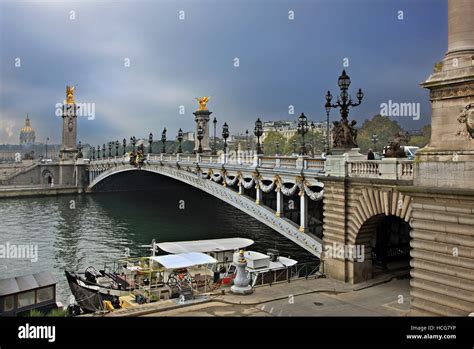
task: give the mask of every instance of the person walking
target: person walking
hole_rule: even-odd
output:
[[[375,156],[371,148],[370,150],[369,148],[367,156],[367,160],[375,160]]]

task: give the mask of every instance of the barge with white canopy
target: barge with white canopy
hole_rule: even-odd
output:
[[[225,284],[230,283],[235,276],[235,267],[234,262],[238,255],[239,251],[244,249],[254,244],[253,240],[245,238],[224,238],[222,239],[215,239],[175,242],[152,243],[152,249],[155,254],[160,250],[169,253],[197,252],[204,253],[209,255],[217,260],[214,270],[214,282],[216,283],[220,280]],[[245,251],[244,256],[247,261],[246,271],[250,274],[252,286],[287,280],[292,277],[291,269],[297,265],[297,261],[286,257],[280,256],[276,249],[268,249],[266,254],[254,251]],[[285,270],[285,273],[280,272]]]
[[[209,255],[198,252],[189,252],[180,254],[120,259],[114,262],[114,267],[109,271],[105,266],[103,270],[98,270],[93,267],[87,268],[85,273],[65,272],[69,285],[78,305],[86,312],[94,312],[100,310],[110,310],[123,307],[125,301],[128,305],[132,303],[141,304],[177,297],[183,297],[183,299],[194,298],[193,285],[195,279],[212,280],[212,267],[217,261]],[[133,298],[134,302],[129,301]]]

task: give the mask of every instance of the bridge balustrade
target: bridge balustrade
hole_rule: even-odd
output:
[[[390,159],[378,160],[362,160],[348,161],[347,166],[348,177],[378,178],[380,179],[403,180],[413,180],[413,161],[409,160],[394,159],[388,158]]]
[[[326,160],[322,159],[309,158],[305,160],[307,165],[305,166],[307,169],[321,171],[319,172],[324,172],[325,161]]]
[[[234,153],[216,155],[200,154],[147,154],[147,160],[150,162],[174,162],[211,164],[218,165],[235,165],[247,167],[269,169],[289,171],[287,169],[293,169],[297,171],[312,171],[320,173],[325,173],[326,161],[324,158],[313,158],[306,156],[270,156],[256,155],[250,156],[244,152],[232,152]],[[357,178],[374,178],[392,180],[413,180],[413,161],[402,159],[386,159],[382,160],[351,160],[347,161],[347,176]],[[124,164],[128,161],[126,156],[119,156],[90,161],[90,163],[101,164],[115,163],[120,162]]]

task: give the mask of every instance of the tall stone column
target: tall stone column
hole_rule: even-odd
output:
[[[415,185],[438,186],[457,188],[472,188],[474,181],[474,28],[474,2],[470,0],[448,0],[448,50],[443,60],[435,65],[434,71],[430,76],[421,86],[430,89],[430,99],[432,103],[432,125],[431,140],[429,145],[417,153]]]
[[[197,153],[199,148],[199,141],[197,137],[198,133],[199,126],[201,125],[203,132],[203,137],[201,141],[202,154],[210,154],[211,152],[210,144],[209,139],[209,123],[211,112],[207,109],[206,105],[210,97],[203,97],[201,98],[196,98],[200,105],[198,110],[193,113],[195,117],[196,126],[195,137],[195,145],[194,152]]]
[[[474,52],[474,0],[448,0],[448,50],[443,60],[435,65],[434,71],[421,86],[430,89],[430,99],[432,103],[432,130],[430,144],[416,153],[414,167],[414,187],[399,188],[412,196],[411,245],[411,268],[410,293],[412,297],[411,307],[413,315],[453,315],[464,316],[474,311],[474,229]]]
[[[62,142],[60,150],[60,159],[63,161],[74,160],[77,153],[77,111],[79,108],[76,104],[74,98],[74,87],[67,86],[66,91],[66,99],[63,105],[62,110],[62,114],[61,116],[63,120],[62,133]]]

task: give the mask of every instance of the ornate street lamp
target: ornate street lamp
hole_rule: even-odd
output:
[[[107,145],[103,144],[102,152],[103,156],[103,158],[106,158],[106,146]]]
[[[118,157],[118,151],[120,144],[118,140],[116,140],[115,145],[115,151],[116,149],[115,154],[115,156]]]
[[[78,158],[82,158],[83,157],[82,150],[82,144],[80,140],[78,143]]]
[[[378,135],[374,133],[373,132],[371,139],[374,145],[373,147],[374,153],[376,150],[376,144],[378,141]]]
[[[247,128],[246,133],[246,140],[247,150],[250,154],[250,145],[249,136],[249,132]]]
[[[314,135],[315,125],[313,121],[311,123],[312,140],[312,154],[313,158],[315,154],[314,150],[315,146],[314,141]]]
[[[229,133],[229,128],[226,122],[225,122],[223,126],[222,136],[224,140],[224,154],[227,154],[227,138],[228,138],[230,134]]]
[[[108,157],[110,158],[112,155],[111,151],[112,147],[112,143],[114,142],[108,142]]]
[[[95,147],[91,147],[92,155],[92,160],[95,160]]]
[[[162,153],[166,153],[166,133],[167,131],[165,127],[162,132],[161,138],[162,146]]]
[[[49,137],[46,138],[45,149],[45,158],[48,159],[49,159],[48,154],[48,145]]]
[[[135,149],[136,139],[134,135],[130,140],[131,140],[132,148],[132,152],[135,153]]]
[[[334,126],[335,137],[332,145],[336,148],[356,148],[357,146],[356,140],[357,136],[357,131],[355,128],[356,121],[348,122],[349,108],[355,107],[361,104],[364,95],[361,89],[359,89],[356,95],[358,102],[353,102],[351,97],[347,91],[351,83],[350,77],[346,73],[344,69],[338,80],[338,84],[341,92],[337,99],[336,104],[331,104],[332,96],[329,90],[325,96],[326,98],[326,102],[325,106],[327,114],[327,139],[329,140],[329,113],[332,108],[340,108],[341,119],[340,122],[335,122]],[[328,142],[328,149],[329,147],[329,141]]]
[[[332,96],[330,92],[331,91],[328,91],[326,97],[326,102],[325,107],[327,116],[326,131],[326,140],[324,149],[326,154],[329,154],[329,146],[330,142],[329,138],[330,134],[330,126],[329,119],[330,111],[332,107],[330,101],[332,100]]]
[[[153,139],[153,135],[150,131],[149,138],[149,153],[152,153],[152,147]]]
[[[262,148],[260,142],[260,138],[263,134],[263,127],[262,123],[259,118],[258,118],[256,122],[255,121],[254,134],[257,138],[257,154],[262,154]]]
[[[98,145],[97,148],[97,159],[100,159],[101,158],[100,153],[100,145]]]
[[[197,153],[199,153],[199,154],[203,152],[202,147],[202,146],[201,142],[203,138],[203,134],[204,132],[201,123],[199,123],[197,131],[197,135],[198,143],[199,143]]]
[[[306,149],[304,139],[305,134],[308,132],[308,126],[307,117],[302,112],[298,119],[298,124],[297,128],[299,135],[300,133],[302,137],[302,141],[300,151],[300,155],[306,155]]]
[[[181,144],[183,139],[183,132],[181,128],[180,128],[178,132],[178,134],[177,139],[179,143],[179,147],[177,153],[182,153],[182,148]]]
[[[216,155],[217,154],[216,143],[216,129],[217,121],[216,117],[214,117],[213,122],[214,130],[213,147],[212,151],[212,155]]]
[[[123,155],[125,155],[126,151],[126,138],[124,138],[123,141]]]

